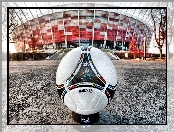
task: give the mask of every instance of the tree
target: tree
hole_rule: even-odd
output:
[[[169,58],[169,46],[171,43],[173,39],[174,33],[174,2],[167,2],[167,10],[168,8],[167,13],[167,30],[168,28],[167,33],[167,54]]]
[[[134,53],[134,60],[136,57],[137,49],[136,45],[136,41],[134,37],[132,37],[131,43],[129,45],[129,51]]]
[[[18,25],[18,23],[15,18],[15,14],[16,16],[15,11],[14,9],[9,9],[9,33],[12,34],[14,30]]]
[[[30,34],[30,38],[31,40],[29,45],[32,50],[34,51],[36,46],[37,40],[36,38],[31,35],[33,34]]]
[[[160,53],[160,59],[162,59],[162,48],[163,46],[166,42],[166,28],[167,22],[166,24],[167,18],[166,13],[166,9],[151,9],[150,14],[152,19],[153,27],[152,32],[154,32],[156,42],[158,46]]]

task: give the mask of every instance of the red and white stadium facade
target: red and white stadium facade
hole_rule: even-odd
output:
[[[117,41],[123,45],[126,43],[130,43],[133,35],[136,40],[138,44],[143,45],[144,37],[148,38],[146,39],[149,45],[151,38],[152,34],[147,25],[140,21],[131,17],[118,13],[116,11],[111,12],[105,9],[74,9],[69,10],[67,9],[62,11],[51,14],[48,14],[28,21],[16,28],[12,35],[16,38],[16,44],[18,48],[24,46],[24,43],[30,45],[28,46],[32,47],[32,45],[43,47],[41,46],[46,45],[54,44],[59,45],[65,44],[67,49],[67,42],[77,42],[78,45],[81,40],[85,40],[90,41],[91,45],[95,47],[95,41],[99,40],[103,41],[103,44],[106,44],[107,39],[117,45]]]

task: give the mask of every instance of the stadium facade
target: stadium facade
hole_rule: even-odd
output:
[[[142,21],[136,19],[131,16],[127,15],[121,13],[116,10],[98,9],[63,9],[59,12],[52,13],[45,15],[41,16],[27,21],[16,28],[15,29],[12,36],[15,38],[15,44],[17,51],[29,50],[32,48],[39,49],[43,49],[51,45],[54,49],[57,48],[65,48],[76,47],[83,43],[89,43],[89,45],[100,48],[114,48],[117,50],[129,50],[129,44],[134,36],[136,40],[138,49],[143,49],[144,38],[146,38],[146,43],[149,45],[152,37],[152,33],[149,27]],[[95,5],[87,5],[91,7]],[[69,6],[65,5],[61,7]]]

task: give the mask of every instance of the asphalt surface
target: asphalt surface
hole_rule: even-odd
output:
[[[100,118],[96,124],[166,124],[166,78],[166,62],[144,61],[140,62],[136,61],[112,60],[113,63],[116,69],[118,78],[118,85],[114,97],[111,102],[104,110],[100,112]],[[10,124],[79,124],[72,119],[71,112],[60,100],[56,90],[56,69],[59,64],[60,60],[47,60],[43,61],[9,61],[9,84],[7,84],[9,91],[9,105],[8,109],[9,115],[8,119]]]

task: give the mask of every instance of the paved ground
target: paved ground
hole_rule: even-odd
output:
[[[118,79],[118,84],[116,92],[111,104],[107,106],[104,110],[100,112],[100,120],[95,124],[165,124],[166,122],[166,62],[158,62],[150,61],[144,62],[116,60],[112,60],[113,63],[117,71]],[[78,124],[73,121],[71,115],[71,111],[67,107],[63,105],[58,96],[56,91],[55,82],[56,78],[55,73],[60,61],[56,60],[48,60],[44,61],[20,61],[16,62],[14,61],[10,61],[9,72],[9,120],[10,124]]]

